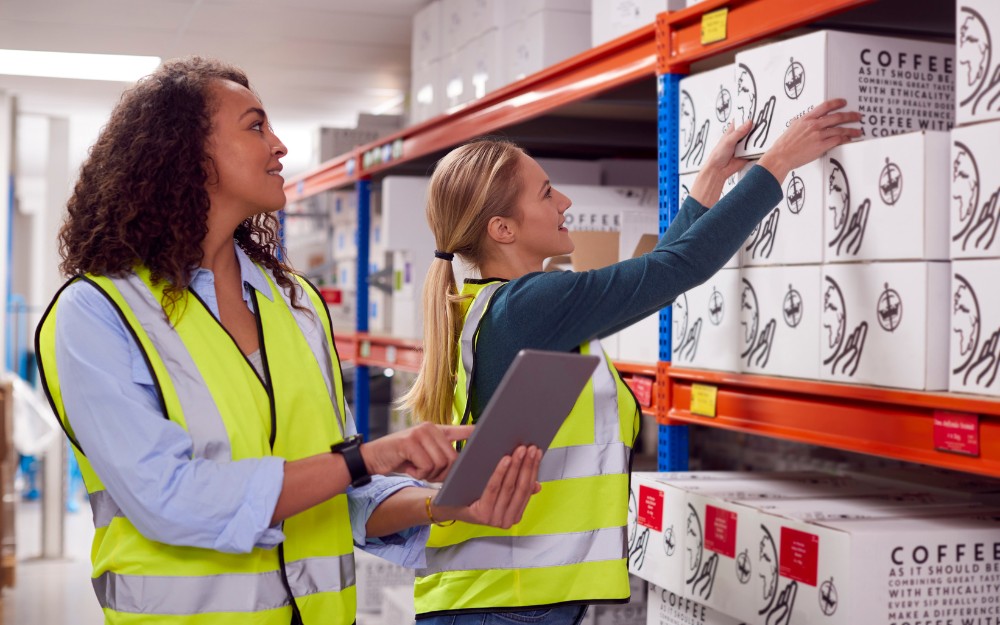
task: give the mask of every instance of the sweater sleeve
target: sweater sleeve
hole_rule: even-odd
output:
[[[733,190],[700,216],[689,203],[682,212],[689,223],[678,220],[677,227],[669,230],[650,253],[593,271],[533,273],[510,282],[495,295],[480,331],[478,348],[483,376],[477,376],[480,394],[478,404],[485,405],[510,362],[520,349],[526,348],[568,351],[591,339],[607,335],[610,330],[631,324],[670,304],[677,296],[706,281],[728,262],[756,225],[782,198],[781,185],[765,168],[755,165]]]

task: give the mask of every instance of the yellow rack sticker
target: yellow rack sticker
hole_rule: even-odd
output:
[[[725,40],[727,37],[727,28],[728,8],[723,8],[709,13],[703,14],[701,28],[701,43],[704,45]]]
[[[691,389],[691,397],[690,412],[693,414],[712,418],[716,418],[716,403],[718,390],[717,386],[701,384],[692,384]]]

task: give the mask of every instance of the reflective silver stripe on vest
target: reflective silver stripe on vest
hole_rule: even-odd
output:
[[[355,585],[355,565],[352,553],[343,556],[317,557],[288,563],[286,567],[289,584],[293,594],[297,597],[302,597],[321,592],[339,591]]]
[[[474,299],[466,316],[466,320],[461,335],[462,363],[465,370],[466,380],[466,403],[471,392],[472,374],[476,336],[479,323],[493,295],[506,282],[497,282],[489,285],[480,290]]]
[[[252,574],[247,573],[192,577],[117,575],[109,571],[92,580],[101,607],[124,613],[141,613],[149,615],[191,615],[218,612],[257,612],[289,606],[289,597],[282,581],[280,571]],[[354,584],[353,553],[337,558],[316,558],[288,564],[289,580],[294,596],[301,597],[320,592],[340,591]],[[340,563],[329,563],[330,559],[338,559]]]
[[[621,441],[617,384],[610,370],[610,366],[599,340],[592,340],[589,345],[589,350],[592,355],[599,355],[600,361],[592,377],[595,414],[595,444],[603,444]]]
[[[347,438],[344,429],[344,418],[341,413],[336,393],[334,373],[332,367],[332,356],[324,327],[318,315],[325,314],[325,311],[316,310],[311,298],[308,293],[303,292],[302,296],[310,303],[312,313],[294,308],[284,290],[279,287],[278,291],[282,294],[298,326],[302,329],[311,328],[313,332],[303,332],[311,350],[318,363],[328,390],[328,394],[332,401],[338,427],[342,438]],[[295,283],[304,291],[307,287],[296,281]]]
[[[161,305],[142,280],[136,274],[130,274],[125,278],[112,278],[112,281],[119,290],[140,323],[151,339],[173,382],[194,447],[194,457],[226,462],[231,460],[231,447],[224,423],[208,387],[179,335],[166,319]]]
[[[114,518],[124,516],[117,504],[106,490],[102,490],[89,494],[89,500],[93,517],[94,525],[96,529],[107,527]]]
[[[540,482],[615,474],[623,474],[628,472],[629,448],[620,442],[606,444],[551,448],[547,450],[541,461],[538,478]]]
[[[497,536],[473,538],[456,545],[426,549],[427,567],[417,571],[417,576],[422,577],[448,571],[554,567],[589,562],[616,560],[626,558],[626,544],[624,527],[613,527],[586,532],[530,536]]]

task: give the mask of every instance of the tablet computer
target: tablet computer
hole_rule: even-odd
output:
[[[517,354],[477,422],[475,428],[449,472],[435,501],[441,506],[466,506],[480,498],[499,461],[520,445],[534,445],[544,452],[551,443],[600,361],[598,356],[525,349]]]

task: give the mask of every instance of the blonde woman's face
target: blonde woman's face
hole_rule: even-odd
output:
[[[553,187],[547,175],[539,164],[529,156],[521,154],[520,172],[523,184],[518,203],[518,232],[517,242],[522,251],[540,263],[546,258],[569,254],[574,250],[574,244],[565,225],[565,213],[571,206],[571,200]]]

